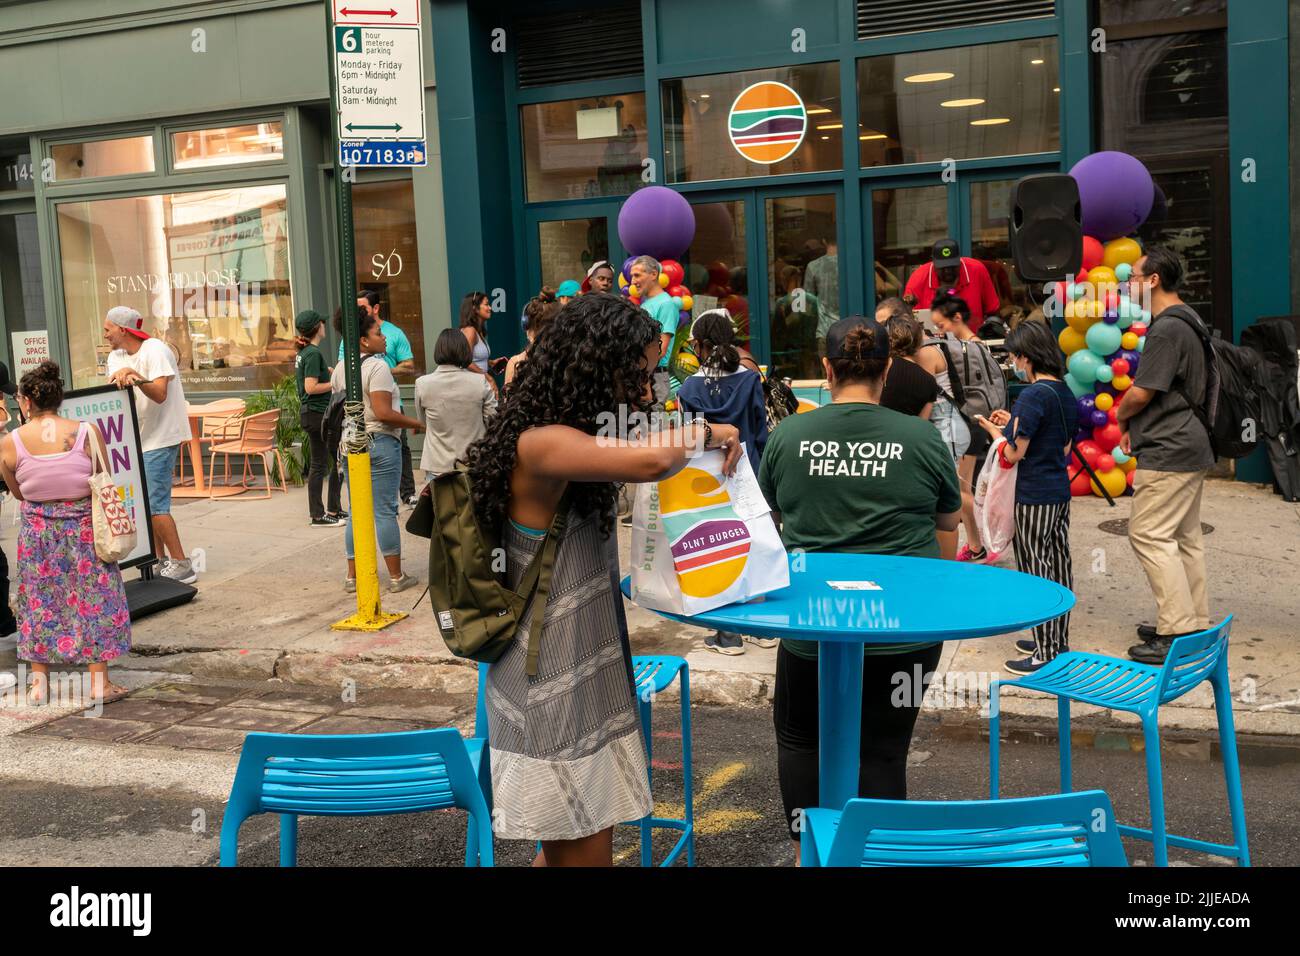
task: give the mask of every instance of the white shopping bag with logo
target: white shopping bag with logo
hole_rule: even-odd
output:
[[[991,554],[1003,554],[1012,544],[1015,533],[1015,497],[1018,463],[1008,468],[1003,463],[999,454],[1001,447],[1006,444],[1006,438],[998,437],[991,445],[974,491],[974,513],[984,547]]]
[[[631,599],[642,607],[691,616],[736,602],[743,602],[789,585],[788,558],[747,456],[742,453],[733,477],[723,476],[724,453],[716,450],[701,453],[670,479],[637,485],[632,518],[631,564]]]

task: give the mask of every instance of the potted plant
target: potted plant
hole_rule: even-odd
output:
[[[285,480],[296,486],[302,486],[307,469],[307,435],[300,423],[300,403],[295,376],[287,375],[272,388],[271,392],[259,391],[249,396],[246,401],[245,416],[276,409],[280,411],[277,425],[276,444],[286,471]],[[279,480],[278,466],[272,463],[272,480]]]

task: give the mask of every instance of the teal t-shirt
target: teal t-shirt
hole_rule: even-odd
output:
[[[398,326],[386,320],[381,320],[381,331],[386,339],[386,351],[383,356],[390,369],[402,362],[413,359],[413,352],[408,337]],[[340,341],[338,353],[338,361],[344,361],[344,346]]]
[[[677,330],[679,318],[679,310],[674,304],[673,298],[667,292],[644,299],[641,306],[651,317],[658,321],[661,327],[661,334],[675,335]],[[666,368],[670,357],[666,352],[658,363],[658,368]]]
[[[782,540],[788,549],[929,557],[939,558],[935,514],[957,512],[962,505],[954,463],[936,427],[926,420],[867,403],[830,404],[789,418],[772,431],[762,457],[758,482],[769,505],[782,516]],[[787,650],[807,658],[816,658],[817,642],[786,640]],[[868,653],[892,653],[926,644],[866,645]]]
[[[326,366],[322,353],[316,345],[307,345],[297,354],[295,362],[295,372],[301,408],[310,411],[323,412],[327,411],[330,398],[330,392],[307,395],[305,391],[305,377],[314,377],[318,382],[328,382],[330,378],[330,371]]]

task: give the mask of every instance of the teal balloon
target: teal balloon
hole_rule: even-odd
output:
[[[1134,320],[1131,310],[1127,309],[1125,302],[1121,302],[1118,312],[1118,318],[1116,322],[1116,327],[1122,331],[1127,329],[1133,324]]]
[[[1067,374],[1064,380],[1076,398],[1093,394],[1093,389],[1087,386],[1081,384],[1074,378],[1073,374]]]
[[[1117,279],[1121,282],[1126,282],[1130,279],[1132,272],[1132,266],[1127,263],[1120,263],[1115,269]]]
[[[1068,361],[1069,372],[1077,383],[1090,387],[1096,380],[1097,370],[1103,363],[1101,358],[1087,347],[1078,351],[1071,355]],[[1101,325],[1105,323],[1097,323]]]
[[[1123,452],[1117,444],[1112,450],[1112,457],[1117,465],[1122,465],[1129,461],[1131,456]]]
[[[1139,338],[1137,346],[1137,350],[1140,354],[1144,351],[1144,347],[1146,339],[1146,335]]]
[[[1103,383],[1110,383],[1114,377],[1114,373],[1111,367],[1103,362],[1096,370],[1096,380]]]
[[[1087,348],[1099,356],[1109,355],[1120,349],[1122,333],[1116,324],[1097,322],[1088,329],[1085,338]]]
[[[1140,309],[1140,315],[1141,321],[1149,324],[1152,318],[1150,311],[1146,309]]]

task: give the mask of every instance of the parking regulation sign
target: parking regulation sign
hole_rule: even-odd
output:
[[[332,48],[338,107],[336,127],[342,165],[369,166],[407,166],[427,164],[421,32],[418,22],[418,2],[406,4],[335,0],[335,19]],[[417,25],[389,25],[392,21]],[[384,25],[371,25],[378,18]]]

